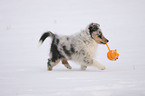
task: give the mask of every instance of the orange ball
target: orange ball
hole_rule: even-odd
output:
[[[118,59],[119,55],[117,52],[116,48],[115,50],[109,50],[109,52],[107,54],[108,59],[114,61],[117,59]]]

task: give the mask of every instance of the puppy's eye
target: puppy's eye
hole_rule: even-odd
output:
[[[99,33],[100,34],[102,34],[100,30]]]
[[[103,39],[102,38],[102,34],[99,30],[99,33],[97,34],[99,38]]]
[[[98,35],[102,35],[101,31],[100,31],[96,34]]]
[[[100,35],[97,36],[102,39],[102,34]]]

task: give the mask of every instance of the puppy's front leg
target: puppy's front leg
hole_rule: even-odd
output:
[[[62,65],[63,63],[65,67],[69,69],[73,69],[72,68],[69,64],[66,59],[63,58],[62,61]]]
[[[81,70],[84,70],[82,71],[86,70],[87,66],[83,65],[81,65]]]
[[[85,65],[88,66],[92,66],[96,67],[101,70],[105,70],[105,66],[102,65],[94,59],[86,57],[83,59]]]
[[[105,70],[105,66],[104,66],[97,61],[93,59],[93,64],[90,65],[96,67],[101,70]]]

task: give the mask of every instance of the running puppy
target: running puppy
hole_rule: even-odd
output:
[[[39,42],[41,45],[47,37],[51,37],[52,38],[52,42],[50,52],[50,57],[47,62],[48,70],[52,70],[52,68],[56,65],[61,61],[62,61],[62,63],[66,68],[71,69],[71,67],[67,61],[68,60],[72,60],[77,62],[81,64],[81,68],[82,70],[86,70],[87,66],[92,66],[96,67],[101,70],[104,70],[105,68],[106,67],[102,65],[95,60],[93,59],[95,55],[96,51],[97,44],[105,44],[110,41],[108,40],[104,37],[100,28],[100,25],[96,23],[92,23],[88,25],[86,29],[79,33],[74,35],[68,36],[60,36],[49,31],[43,34],[40,39]]]

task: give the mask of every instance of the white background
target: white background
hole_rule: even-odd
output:
[[[145,94],[145,26],[145,0],[0,0],[0,96],[144,96]],[[40,37],[44,32],[49,30],[57,34],[64,35],[70,35],[79,32],[87,26],[90,22],[95,22],[100,24],[104,35],[109,41],[109,46],[112,50],[116,49],[120,55],[118,61],[109,61],[106,56],[108,51],[107,47],[103,45],[99,45],[96,55],[95,59],[101,63],[106,66],[106,70],[101,71],[96,68],[89,67],[86,71],[81,71],[80,66],[70,61],[70,65],[74,68],[71,70],[66,69],[61,63],[56,66],[53,71],[47,71],[47,67],[46,65],[49,54],[51,39],[47,39],[42,46],[38,49],[38,42]]]

